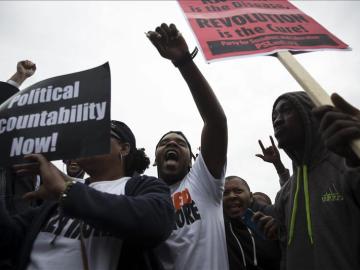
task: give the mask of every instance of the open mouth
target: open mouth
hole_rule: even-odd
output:
[[[234,216],[237,215],[235,216],[241,215],[243,214],[246,208],[241,204],[239,203],[229,203],[231,204],[227,205],[226,210],[227,208],[227,212],[230,216]]]
[[[167,152],[166,150],[165,157],[165,161],[174,160],[174,161],[178,161],[179,157],[177,152],[174,150],[168,150]]]
[[[235,210],[236,209],[240,209],[244,207],[244,202],[242,200],[236,199],[231,199],[226,202],[226,207],[229,209],[231,209]]]
[[[230,203],[228,204],[228,208],[233,209],[241,208],[242,207],[241,204],[237,203],[233,202],[235,203]]]

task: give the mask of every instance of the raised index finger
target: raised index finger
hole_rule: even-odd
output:
[[[270,140],[272,145],[275,151],[276,148],[277,149],[275,145],[274,141],[271,135],[270,136]]]

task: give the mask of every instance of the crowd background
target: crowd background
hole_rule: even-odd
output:
[[[46,78],[82,70],[100,65],[106,61],[110,62],[112,78],[112,119],[124,119],[137,135],[138,144],[146,146],[149,157],[153,160],[154,155],[151,151],[159,137],[168,130],[182,130],[187,136],[196,153],[195,147],[200,146],[201,120],[183,81],[176,70],[163,61],[156,61],[157,53],[147,39],[144,32],[155,27],[162,21],[175,22],[187,40],[191,49],[196,45],[195,39],[176,1],[161,1],[77,2],[21,2],[1,1],[0,5],[1,41],[0,72],[4,80],[15,72],[14,65],[20,59],[30,59],[36,62],[38,69],[36,74],[23,84],[22,88]],[[248,181],[252,190],[266,192],[273,200],[279,188],[278,177],[273,167],[254,155],[262,152],[256,140],[261,139],[265,147],[270,145],[269,135],[273,133],[271,121],[272,102],[283,92],[300,90],[300,87],[275,57],[259,56],[225,61],[207,65],[200,53],[195,60],[214,90],[226,113],[229,127],[229,142],[227,175],[239,175]],[[356,1],[292,1],[296,6],[315,19],[331,32],[350,45],[353,51],[345,52],[337,52],[329,51],[303,54],[295,56],[329,93],[336,91],[355,106],[360,106],[358,95],[358,71],[360,67],[360,35],[358,31],[360,2]],[[290,162],[282,151],[281,155],[286,167],[291,169]],[[151,168],[145,172],[149,175],[156,175],[156,168]],[[58,168],[63,168],[62,162],[57,162]]]

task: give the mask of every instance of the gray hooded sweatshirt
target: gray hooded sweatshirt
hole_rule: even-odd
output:
[[[305,92],[294,92],[282,95],[275,101],[274,106],[281,99],[289,100],[300,114],[303,123],[305,138],[304,156],[298,159],[293,152],[284,149],[293,162],[293,169],[294,173],[278,193],[275,202],[275,209],[281,225],[280,236],[284,253],[283,254],[282,268],[289,270],[310,270],[314,269],[325,270],[360,270],[360,168],[353,168],[347,167],[343,158],[327,150],[322,142],[318,129],[319,123],[312,115],[311,110],[314,106]]]

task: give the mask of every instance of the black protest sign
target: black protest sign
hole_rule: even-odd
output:
[[[49,160],[70,159],[107,153],[110,149],[110,69],[108,63],[101,66],[88,70],[52,78],[39,82],[15,94],[0,106],[0,165],[4,166],[21,162],[24,155],[34,153],[43,153]]]

